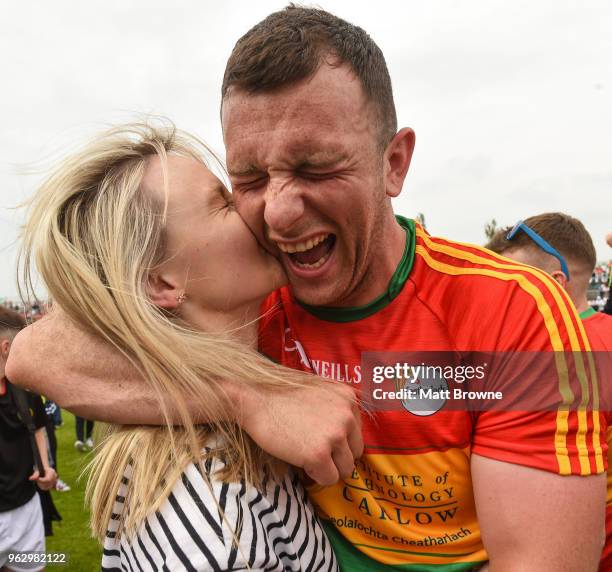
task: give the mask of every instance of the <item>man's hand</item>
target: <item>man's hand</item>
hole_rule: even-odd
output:
[[[121,424],[163,424],[164,420],[154,393],[127,360],[115,348],[78,328],[60,311],[54,311],[51,315],[20,332],[13,342],[7,368],[7,377],[16,384],[48,397],[61,406],[83,417]],[[237,407],[225,420],[236,420],[262,449],[281,460],[304,469],[313,480],[324,485],[332,484],[352,473],[355,459],[362,454],[363,446],[359,414],[352,389],[336,382],[303,388],[263,391],[236,380],[222,384]],[[192,402],[193,421],[204,423],[215,420],[203,418],[198,403]]]
[[[52,468],[47,466],[45,469],[45,474],[42,478],[39,472],[36,468],[33,473],[29,478],[29,481],[35,481],[37,485],[41,490],[45,491],[50,490],[54,488],[57,482],[57,475],[56,471]]]
[[[239,394],[235,385],[233,393],[237,396],[238,409],[237,414],[238,422],[257,444],[270,454],[290,464],[304,469],[307,475],[321,485],[331,485],[343,477],[347,477],[354,471],[354,460],[362,455],[363,449],[360,414],[351,388],[334,382],[328,384],[287,390],[263,392],[242,385]]]
[[[578,476],[560,476],[556,474],[473,455],[471,465],[475,500],[483,542],[490,559],[488,570],[492,572],[509,570],[525,572],[579,572],[596,571],[604,540],[604,527],[606,474],[582,477]]]

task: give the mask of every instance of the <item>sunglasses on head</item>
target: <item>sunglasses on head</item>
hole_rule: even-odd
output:
[[[570,273],[566,261],[559,251],[552,246],[544,239],[522,221],[517,222],[510,232],[506,236],[506,240],[511,241],[515,236],[521,230],[527,234],[542,250],[558,259],[561,265],[561,269],[567,278],[568,282],[570,279]]]

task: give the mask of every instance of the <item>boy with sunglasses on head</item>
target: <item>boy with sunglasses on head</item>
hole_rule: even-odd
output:
[[[485,247],[508,258],[539,268],[547,272],[566,290],[578,312],[588,336],[592,351],[605,352],[609,356],[612,351],[612,317],[602,312],[596,312],[588,305],[587,294],[589,282],[596,263],[596,252],[591,236],[579,220],[563,213],[544,213],[518,222],[515,226],[499,230]],[[612,462],[612,428],[610,424],[612,417],[608,411],[608,488],[606,514],[606,541],[600,565],[600,570],[612,570],[612,470],[610,466]],[[604,386],[608,395],[612,389]]]

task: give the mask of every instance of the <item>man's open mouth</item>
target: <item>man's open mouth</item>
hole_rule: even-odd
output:
[[[297,267],[306,270],[313,270],[319,268],[330,258],[337,237],[333,234],[324,233],[298,243],[286,243],[276,242],[281,251],[285,253],[292,263]]]

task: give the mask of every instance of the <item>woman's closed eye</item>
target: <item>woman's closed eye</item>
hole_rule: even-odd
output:
[[[231,212],[235,210],[233,197],[225,188],[219,187],[213,195],[208,199],[208,210],[211,215],[224,214]]]
[[[218,192],[219,190],[219,201],[220,209],[227,210],[234,210],[235,208],[234,203],[234,199],[231,193],[224,187],[219,187]]]
[[[225,208],[231,211],[235,210],[235,204],[234,199],[232,195],[228,193],[228,195],[225,199]]]

